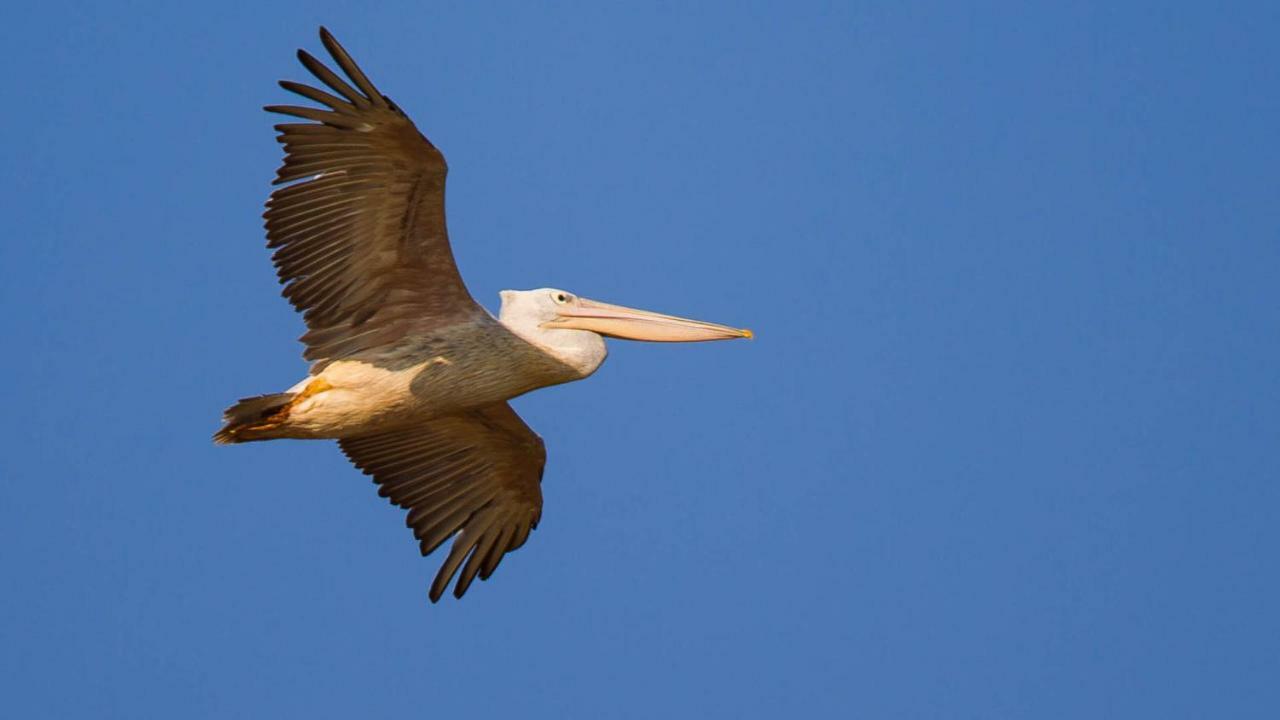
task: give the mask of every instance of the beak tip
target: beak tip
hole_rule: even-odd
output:
[[[754,340],[754,333],[749,329],[741,329],[742,337],[750,340]]]

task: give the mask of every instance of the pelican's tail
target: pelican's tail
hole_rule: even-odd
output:
[[[286,392],[251,397],[242,399],[225,411],[223,417],[224,427],[213,436],[214,442],[218,444],[229,444],[249,441],[270,439],[275,436],[269,432],[279,426],[286,416],[291,403],[298,393]]]

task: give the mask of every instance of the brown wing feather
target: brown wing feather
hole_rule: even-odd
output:
[[[324,107],[269,106],[265,109],[311,121],[276,125],[286,155],[274,184],[290,183],[272,193],[264,215],[268,239],[285,297],[303,314],[309,330],[303,337],[308,360],[330,360],[391,343],[415,329],[462,321],[482,310],[471,298],[456,267],[446,234],[444,191],[447,166],[442,155],[391,100],[380,93],[328,31],[321,28],[321,40],[349,83],[302,49],[297,55],[304,66],[334,93],[286,80],[281,86]]]
[[[422,554],[427,556],[449,537],[455,538],[449,553],[431,586],[430,600],[437,601],[461,568],[454,595],[461,598],[475,577],[488,579],[505,554],[520,547],[540,519],[542,503],[540,485],[545,459],[544,443],[505,402],[487,407],[380,434],[339,440],[342,450],[355,465],[380,485],[379,494],[408,510],[407,523],[419,541]]]

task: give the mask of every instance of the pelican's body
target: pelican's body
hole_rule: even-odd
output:
[[[535,389],[585,378],[597,369],[608,354],[602,337],[591,332],[555,331],[569,341],[558,346],[544,345],[514,308],[528,301],[526,294],[560,292],[549,289],[527,293],[504,292],[504,312],[498,320],[486,313],[476,314],[469,322],[439,328],[429,335],[408,336],[395,344],[357,357],[329,362],[287,391],[300,398],[278,426],[262,430],[262,435],[251,439],[282,438],[335,439],[402,425],[510,399]]]
[[[648,341],[682,342],[751,337],[750,331],[596,302],[553,288],[504,292],[497,319],[472,300],[453,262],[444,221],[445,160],[390,99],[380,94],[341,46],[322,28],[321,39],[347,79],[300,50],[300,61],[334,93],[285,80],[280,85],[324,107],[274,106],[266,109],[312,121],[277,125],[286,154],[265,214],[268,240],[286,295],[307,321],[305,358],[314,361],[309,376],[284,392],[248,398],[227,409],[217,443],[234,443],[282,438],[336,439],[349,458],[380,485],[380,493],[410,511],[407,519],[426,555],[452,536],[455,541],[429,592],[434,602],[460,570],[454,594],[461,597],[475,577],[488,578],[505,554],[521,545],[540,518],[544,445],[505,401],[538,388],[586,378],[606,359],[605,336]]]

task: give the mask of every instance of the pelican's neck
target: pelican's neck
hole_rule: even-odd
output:
[[[571,329],[553,329],[541,327],[542,320],[532,314],[521,312],[519,307],[513,308],[504,302],[498,321],[509,331],[573,371],[576,375],[573,379],[582,379],[594,373],[607,357],[607,349],[603,337],[593,332]]]

